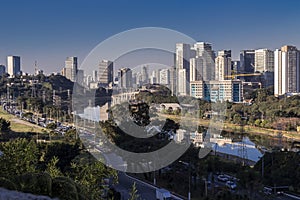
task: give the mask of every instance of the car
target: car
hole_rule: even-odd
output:
[[[237,185],[232,181],[227,181],[225,185],[229,188],[234,190],[235,188],[236,190]]]
[[[224,182],[228,181],[228,177],[227,177],[223,175],[219,175],[217,178],[218,180]]]

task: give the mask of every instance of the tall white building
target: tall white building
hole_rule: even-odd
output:
[[[286,46],[288,45],[284,46],[280,49],[276,49],[274,53],[274,95],[276,96],[283,95],[287,93],[299,93],[300,91],[300,54],[296,47],[294,46]]]
[[[274,53],[272,50],[264,49],[257,49],[259,50],[255,50],[255,72],[273,72],[274,70]]]
[[[186,75],[187,74],[186,69],[180,69],[178,70],[177,85],[177,94],[180,95],[184,96],[188,95],[187,89],[187,85],[190,83],[187,82]]]
[[[179,43],[177,43],[176,46],[176,56],[175,60],[176,74],[177,75],[176,82],[176,93],[180,95],[187,95],[189,92],[189,82],[190,82],[189,78],[190,63],[189,63],[191,55],[191,49],[189,44]]]
[[[77,81],[76,80],[76,77],[78,69],[77,57],[67,57],[65,62],[65,66],[62,71],[62,75],[65,76],[65,77],[73,82]]]
[[[21,74],[21,58],[18,56],[7,56],[7,66],[8,74],[11,76],[9,77],[13,77],[19,74]]]
[[[217,52],[219,53],[215,60],[215,80],[223,81],[224,80],[228,80],[232,77],[230,77],[231,73],[231,64],[232,66],[231,59],[231,50],[225,50]]]
[[[169,85],[170,83],[170,73],[169,69],[162,69],[159,74],[160,76],[160,84],[165,85]]]

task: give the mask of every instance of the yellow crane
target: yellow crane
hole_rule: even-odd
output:
[[[233,81],[236,77],[240,76],[244,77],[249,76],[259,76],[263,74],[259,73],[251,73],[249,74],[235,74],[224,76],[227,78],[231,78]]]

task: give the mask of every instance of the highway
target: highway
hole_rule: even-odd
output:
[[[132,186],[136,181],[136,185],[138,192],[138,193],[143,200],[151,200],[156,199],[156,187],[150,184],[146,183],[142,181],[127,175],[127,174],[123,172],[119,172],[118,174],[118,178],[119,182],[115,187],[115,189],[121,193],[122,198],[120,199],[125,200],[129,199],[129,192],[131,191],[132,187]],[[172,194],[172,199],[177,200],[183,200],[183,199],[176,196]]]

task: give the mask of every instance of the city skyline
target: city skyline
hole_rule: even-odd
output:
[[[3,1],[1,5],[3,9],[3,16],[8,16],[0,19],[3,30],[0,39],[0,64],[6,65],[6,56],[11,55],[18,55],[22,57],[22,69],[30,73],[34,71],[34,64],[37,60],[38,66],[47,73],[60,71],[64,64],[65,58],[69,56],[75,56],[79,58],[79,66],[85,57],[98,43],[115,34],[133,28],[154,26],[174,29],[190,36],[198,41],[207,41],[215,45],[214,50],[231,49],[233,60],[238,59],[239,51],[245,49],[257,49],[266,48],[274,50],[284,45],[300,46],[300,39],[296,36],[300,29],[296,26],[299,15],[297,9],[300,2],[293,1],[283,4],[276,2],[247,1],[241,2],[228,1],[212,2],[192,2],[182,5],[180,1],[168,1],[157,4],[148,2],[131,2],[121,1],[114,3],[92,1],[88,3],[76,1],[72,1],[72,9],[66,9],[70,2],[44,2],[28,1],[24,2],[8,1]],[[176,16],[183,10],[190,10],[184,15]],[[283,15],[277,15],[283,10],[289,10]],[[14,16],[10,12],[10,7],[14,7]],[[226,16],[225,22],[220,21],[221,16]],[[247,10],[239,9],[247,4]],[[117,15],[110,12],[114,10]],[[107,9],[102,9],[98,9],[103,7]]]

